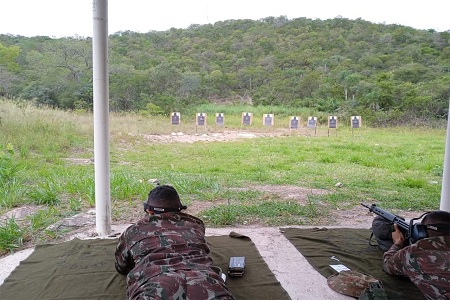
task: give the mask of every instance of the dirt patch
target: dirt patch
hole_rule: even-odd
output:
[[[21,207],[15,208],[7,212],[1,216],[0,217],[0,221],[3,222],[7,220],[8,219],[13,218],[16,220],[23,220],[27,218],[25,217],[32,215],[44,207],[42,206],[26,205]]]
[[[221,205],[225,205],[229,202],[226,200],[221,200],[212,202],[210,201],[202,201],[194,200],[196,201],[191,201],[187,209],[182,212],[184,212],[192,215],[199,216],[199,214],[203,211],[214,207],[215,206]]]
[[[86,165],[95,163],[93,158],[89,159],[79,158],[65,158],[64,160],[72,164],[77,165]]]
[[[280,198],[284,200],[292,200],[297,202],[302,205],[306,205],[308,200],[308,195],[323,195],[331,193],[326,190],[321,189],[305,188],[296,186],[288,185],[251,185],[246,188],[238,188],[235,190],[254,190],[276,195]]]
[[[280,136],[285,135],[284,131],[280,131],[267,133],[247,132],[243,131],[228,131],[226,130],[222,132],[208,133],[186,134],[182,132],[174,132],[169,135],[141,134],[139,135],[146,141],[152,143],[184,143],[207,142],[226,142],[233,141],[241,139],[248,139],[266,137]]]

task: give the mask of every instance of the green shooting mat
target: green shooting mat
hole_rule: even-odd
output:
[[[37,245],[35,251],[15,269],[0,287],[0,298],[9,300],[40,299],[126,299],[126,277],[117,273],[114,267],[114,253],[117,239],[95,239],[85,240],[75,239],[71,241],[58,244]],[[230,257],[235,256],[246,256],[246,264],[244,276],[237,278],[227,278],[227,283],[230,290],[237,299],[290,299],[289,295],[281,286],[265,263],[251,239],[245,237],[214,236],[206,238],[211,249],[211,255],[216,265],[227,271]]]
[[[314,228],[310,229],[288,228],[281,228],[280,230],[284,235],[319,273],[327,278],[332,275],[338,273],[329,265],[337,265],[341,264],[353,270],[372,275],[382,281],[384,287],[388,295],[389,299],[426,299],[419,290],[409,279],[402,277],[392,276],[384,272],[382,268],[382,251],[376,246],[369,245],[370,229],[341,228]]]
[[[280,300],[287,299],[291,299],[286,291],[282,287],[266,264],[253,242],[248,237],[231,232],[229,237],[225,236],[206,237],[211,250],[211,255],[214,261],[215,265],[221,267],[225,273],[228,269],[230,257],[237,256],[245,256],[245,269],[243,277],[227,277],[227,284],[230,290],[236,299],[248,299],[252,300],[257,299],[275,299]]]

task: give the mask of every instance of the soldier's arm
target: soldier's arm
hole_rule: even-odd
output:
[[[406,266],[407,262],[406,257],[407,249],[403,249],[404,241],[404,237],[397,224],[394,225],[395,230],[392,234],[392,238],[394,243],[389,250],[384,253],[383,258],[383,268],[388,274],[395,275],[406,275]]]
[[[119,242],[116,248],[115,255],[115,268],[120,274],[127,275],[129,271],[131,271],[132,270],[134,266],[134,262],[128,250],[128,246],[125,242],[124,234],[122,234],[119,239]]]
[[[405,252],[407,251],[401,251],[402,249],[399,245],[393,244],[389,250],[384,253],[383,258],[383,268],[388,274],[395,275],[405,275],[404,269],[406,261],[405,260]]]

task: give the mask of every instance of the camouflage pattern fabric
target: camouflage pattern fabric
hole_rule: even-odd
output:
[[[327,283],[329,287],[335,291],[348,296],[356,297],[356,298],[360,296],[367,287],[368,289],[371,283],[376,283],[381,282],[376,278],[367,274],[352,270],[345,270],[331,276],[327,278]]]
[[[201,220],[188,214],[177,212],[169,212],[145,217],[126,229],[119,239],[115,254],[115,267],[118,272],[127,276],[127,295],[129,299],[175,299],[179,300],[184,299],[200,300],[205,299],[234,299],[219,274],[214,271],[212,258],[207,255],[210,251],[205,240],[205,226]]]
[[[400,275],[409,277],[412,282],[418,287],[427,299],[450,299],[450,236],[437,236],[420,240],[414,244],[403,248],[394,244],[383,256],[383,267],[386,272],[393,275]]]

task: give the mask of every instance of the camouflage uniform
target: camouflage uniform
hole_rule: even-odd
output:
[[[393,275],[401,275],[409,277],[412,282],[420,289],[427,299],[450,299],[450,236],[437,236],[423,239],[409,246],[402,248],[394,244],[383,256],[383,267],[386,272]]]
[[[204,238],[205,226],[201,220],[188,214],[177,212],[168,212],[164,213],[146,216],[135,224],[126,229],[119,239],[115,254],[115,267],[118,272],[127,275],[127,296],[131,299],[190,299],[194,300],[207,299],[234,299],[219,275],[211,269],[213,263],[212,258],[207,255],[210,251]]]

